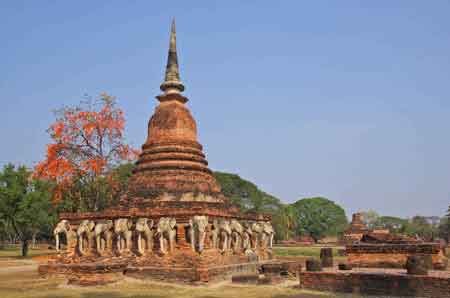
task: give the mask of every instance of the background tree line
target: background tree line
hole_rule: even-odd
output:
[[[140,152],[127,145],[123,134],[125,119],[123,113],[116,105],[115,98],[103,93],[96,99],[88,98],[76,107],[65,107],[55,113],[56,121],[49,126],[48,132],[52,142],[48,144],[45,159],[31,169],[22,166],[6,165],[0,173],[0,243],[21,242],[23,256],[27,254],[29,242],[33,242],[37,239],[48,240],[52,238],[52,230],[59,212],[98,211],[116,204],[120,197],[127,192],[128,178],[132,175],[133,161]],[[276,240],[286,240],[307,236],[317,241],[327,236],[341,235],[348,224],[344,209],[333,201],[323,197],[303,198],[291,204],[285,204],[278,198],[261,190],[257,185],[235,174],[217,172],[213,174],[221,186],[224,194],[245,213],[267,213],[271,215],[276,234]],[[387,228],[393,233],[401,233],[420,236],[426,239],[433,239],[437,237],[448,239],[450,228],[450,206],[447,217],[438,224],[430,224],[427,218],[418,216],[408,219],[380,215],[372,211],[363,212],[366,223],[371,228]]]

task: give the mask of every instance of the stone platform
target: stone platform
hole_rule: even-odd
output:
[[[355,267],[389,268],[404,268],[408,256],[415,255],[423,255],[431,257],[432,267],[435,269],[444,269],[447,265],[448,261],[441,249],[439,243],[382,243],[378,244],[364,243],[356,243],[346,246],[346,254],[348,259],[348,263]]]
[[[299,287],[305,289],[341,293],[351,293],[360,295],[393,296],[408,296],[438,298],[450,298],[450,271],[430,271],[428,275],[408,275],[405,270],[395,269],[355,269],[351,271],[339,271],[328,267],[326,271],[318,272],[300,272],[299,277]]]
[[[272,254],[270,250],[257,252],[262,258],[255,255],[235,254],[231,252],[222,253],[216,249],[207,249],[201,254],[182,249],[170,254],[164,255],[157,253],[144,256],[134,256],[84,257],[78,258],[73,256],[61,255],[49,260],[47,264],[40,265],[38,270],[41,277],[62,276],[67,278],[70,284],[85,285],[97,285],[115,282],[126,276],[146,280],[157,280],[167,282],[175,282],[191,284],[213,282],[230,279],[232,275],[242,273],[252,273],[256,274],[261,270],[261,266],[272,262]]]

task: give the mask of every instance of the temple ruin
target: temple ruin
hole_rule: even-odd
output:
[[[187,105],[188,99],[182,93],[185,88],[180,79],[176,46],[176,31],[174,21],[171,29],[169,50],[164,82],[160,86],[162,93],[156,97],[159,103],[148,123],[148,135],[128,186],[128,192],[117,205],[100,212],[60,213],[60,221],[55,229],[58,250],[60,246],[60,235],[67,239],[67,247],[46,264],[39,267],[41,275],[65,275],[72,283],[95,284],[111,282],[124,275],[138,278],[185,282],[207,282],[227,278],[235,272],[257,272],[258,266],[272,259],[272,244],[274,233],[270,216],[259,214],[242,214],[223,194],[208,165],[197,137],[196,123]]]

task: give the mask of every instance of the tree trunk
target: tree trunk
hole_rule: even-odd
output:
[[[22,257],[26,257],[28,254],[29,245],[29,241],[27,238],[26,240],[22,240]]]
[[[35,232],[34,234],[33,232],[32,239],[32,248],[35,249],[36,247],[36,238],[37,232]]]

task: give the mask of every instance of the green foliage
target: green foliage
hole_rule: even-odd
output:
[[[442,219],[438,227],[438,234],[440,238],[445,240],[448,242],[450,242],[450,218],[448,217],[446,217]]]
[[[317,240],[326,235],[334,235],[343,231],[347,222],[345,212],[342,208],[331,201],[324,198],[314,198],[301,200],[294,204],[282,204],[279,199],[262,191],[253,183],[243,179],[239,176],[235,174],[216,172],[213,174],[221,186],[223,192],[233,203],[239,207],[242,212],[262,212],[271,214],[274,227],[276,240],[284,240],[291,239],[293,236],[301,234],[309,235]]]
[[[312,247],[274,247],[273,249],[276,256],[293,256],[316,257],[320,257],[320,253],[321,247],[316,247],[310,246]],[[333,252],[333,256],[336,258],[338,254],[337,252],[338,250],[337,246],[332,248]]]
[[[282,204],[279,199],[261,190],[253,183],[242,178],[235,174],[219,172],[214,172],[214,175],[219,184],[221,185],[222,191],[231,201],[234,204],[243,212],[267,213],[272,215],[272,221],[275,231],[275,239],[278,240],[290,239],[294,235],[296,222],[295,209],[290,205]]]
[[[408,220],[397,217],[389,216],[381,216],[374,222],[374,227],[378,228],[389,229],[390,232],[394,234],[404,233],[407,225],[408,225]]]
[[[243,212],[265,212],[273,214],[279,210],[281,203],[279,199],[262,191],[253,183],[243,179],[239,175],[220,172],[214,172],[214,176],[221,186],[223,194],[229,198],[233,204],[237,205]]]
[[[273,216],[273,221],[275,232],[275,236],[277,240],[285,240],[292,239],[295,235],[296,230],[297,226],[297,212],[293,205],[287,204],[281,206],[277,212]]]
[[[93,211],[102,210],[110,206],[114,206],[119,200],[122,195],[126,193],[128,184],[128,180],[131,176],[134,165],[133,163],[124,163],[113,168],[106,176],[86,177],[74,177],[72,186],[69,188],[63,191],[61,201],[57,204],[56,209],[60,212],[70,212]],[[92,198],[87,200],[84,198]]]
[[[49,185],[45,182],[31,179],[31,172],[25,167],[21,166],[17,168],[10,164],[5,166],[2,172],[0,172],[0,216],[4,226],[9,226],[16,234],[22,242],[22,255],[26,256],[28,249],[28,243],[34,235],[40,232],[49,232],[55,221],[55,217],[52,211],[49,188]]]
[[[416,236],[416,235],[424,239],[429,241],[434,240],[435,237],[438,236],[439,232],[438,227],[433,226],[429,224],[425,217],[421,216],[414,216],[407,224],[405,228],[405,233],[408,235],[412,236]]]
[[[296,225],[298,234],[303,235],[309,235],[316,241],[328,235],[336,235],[343,232],[347,224],[347,219],[343,208],[328,199],[320,197],[313,198],[308,198],[302,199],[294,203],[293,205],[296,211],[297,220]]]

